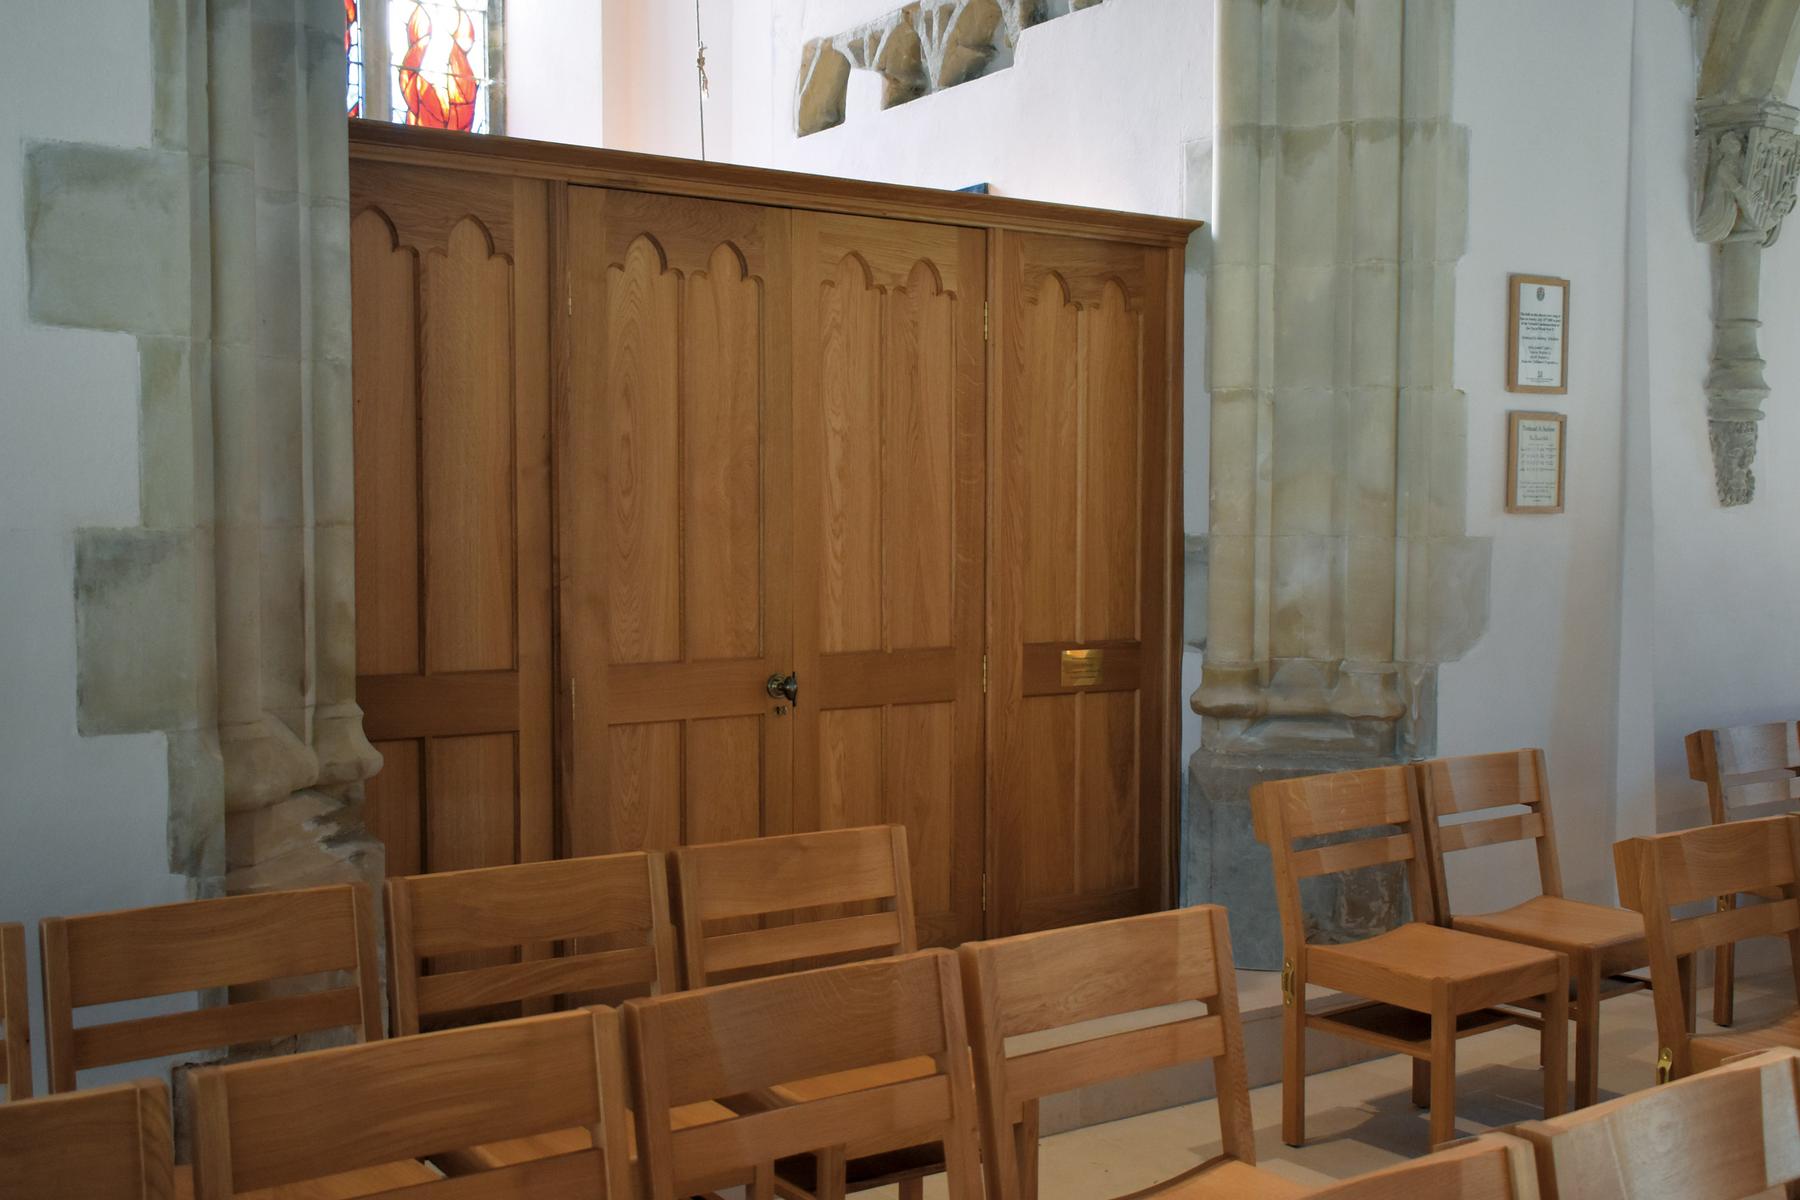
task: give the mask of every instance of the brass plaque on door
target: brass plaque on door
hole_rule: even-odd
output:
[[[1103,662],[1103,651],[1096,649],[1066,650],[1061,652],[1060,665],[1060,684],[1064,687],[1078,687],[1093,686],[1101,681]]]

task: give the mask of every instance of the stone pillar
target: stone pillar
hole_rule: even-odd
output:
[[[1189,891],[1232,905],[1246,964],[1279,965],[1279,941],[1265,853],[1250,840],[1248,790],[1258,780],[1394,761],[1431,747],[1436,665],[1462,654],[1486,625],[1487,543],[1464,536],[1465,400],[1453,387],[1454,271],[1466,228],[1467,133],[1450,122],[1451,0],[1219,0],[1217,170],[1209,315],[1212,401],[1208,608],[1203,677],[1192,703],[1203,718],[1203,748],[1189,765]],[[1308,905],[1322,937],[1367,933],[1402,914],[1394,878],[1322,884]]]
[[[171,865],[207,894],[381,878],[381,850],[360,823],[361,785],[381,764],[362,732],[355,696],[347,156],[342,5],[336,0],[151,0],[156,85],[153,147],[143,151],[65,144],[29,146],[31,315],[42,322],[136,333],[143,363],[141,462],[142,528],[79,531],[76,590],[82,732],[163,732],[170,737]],[[94,255],[94,240],[130,241],[131,253]]]

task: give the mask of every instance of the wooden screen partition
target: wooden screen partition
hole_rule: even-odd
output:
[[[1178,702],[1180,282],[1189,222],[353,122],[352,144],[360,699],[387,765],[369,787],[371,817],[398,874],[894,822],[908,829],[921,943],[944,943],[1162,907],[1171,897]]]

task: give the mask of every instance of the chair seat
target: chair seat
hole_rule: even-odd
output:
[[[443,1176],[427,1164],[412,1160],[398,1162],[275,1188],[238,1193],[238,1200],[351,1200],[380,1194],[391,1190],[441,1180]],[[175,1170],[175,1200],[192,1200],[195,1191],[191,1166],[177,1166]]]
[[[1309,1194],[1313,1189],[1262,1169],[1236,1160],[1224,1160],[1210,1163],[1169,1181],[1117,1200],[1288,1200]]]
[[[592,1138],[585,1128],[573,1128],[472,1147],[433,1156],[433,1160],[450,1175],[468,1175],[551,1157],[583,1152],[593,1148]],[[672,1128],[676,1130],[696,1127],[731,1118],[736,1114],[724,1106],[709,1101],[674,1108],[670,1112]],[[635,1159],[636,1153],[636,1127],[628,1125],[627,1134]]]
[[[1556,952],[1443,927],[1415,922],[1361,942],[1307,947],[1307,982],[1421,1012],[1432,1012],[1434,990],[1441,982],[1449,985],[1451,1002],[1459,1012],[1542,994],[1555,987],[1562,959]]]
[[[1777,1048],[1800,1049],[1800,1009],[1757,1026],[1737,1027],[1718,1033],[1692,1037],[1690,1045],[1693,1069],[1697,1072],[1711,1069],[1731,1058]]]
[[[1453,917],[1454,929],[1566,953],[1588,951],[1600,953],[1603,974],[1644,967],[1649,961],[1642,916],[1627,910],[1551,896],[1538,896],[1500,912]]]

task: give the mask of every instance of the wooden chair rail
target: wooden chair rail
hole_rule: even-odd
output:
[[[176,1200],[169,1091],[161,1081],[146,1080],[37,1099],[19,1099],[0,1105],[0,1196],[25,1200]]]
[[[362,1017],[362,994],[357,987],[343,988],[200,1009],[187,1012],[77,1028],[72,1033],[73,1061],[76,1070],[170,1056],[205,1048],[238,1046],[342,1027],[357,1027]]]
[[[1489,1133],[1462,1144],[1452,1145],[1420,1159],[1379,1170],[1308,1193],[1309,1200],[1395,1200],[1398,1196],[1429,1200],[1540,1200],[1535,1153],[1530,1143],[1506,1133]]]
[[[1546,836],[1549,831],[1541,813],[1532,812],[1511,816],[1439,825],[1436,834],[1441,851],[1450,852],[1515,841],[1534,840]]]
[[[1010,1057],[1006,1063],[1006,1103],[1017,1104],[1072,1090],[1223,1055],[1227,1030],[1220,1015],[1208,1015],[1138,1029]]]
[[[544,999],[570,994],[642,985],[646,994],[654,989],[659,977],[655,949],[643,947],[524,961],[423,976],[417,982],[419,1012],[430,1014],[458,1011],[514,1001]]]
[[[818,957],[895,947],[903,944],[902,918],[895,912],[889,911],[739,932],[706,936],[703,952],[706,976],[749,968]]]
[[[1410,861],[1415,855],[1414,839],[1408,834],[1397,834],[1331,845],[1295,852],[1292,858],[1292,869],[1297,878],[1308,878],[1378,865]]]

